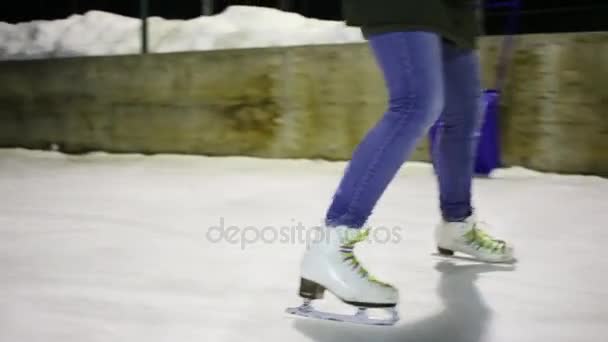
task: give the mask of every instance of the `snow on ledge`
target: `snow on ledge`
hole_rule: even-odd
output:
[[[276,9],[250,6],[230,6],[222,13],[212,16],[204,16],[189,20],[168,20],[158,17],[150,17],[149,22],[149,40],[150,51],[157,52],[199,51],[221,49],[344,43],[361,42],[365,40],[358,28],[348,27],[342,22],[311,19],[298,14],[281,11]],[[30,59],[55,57],[132,54],[140,52],[140,20],[101,11],[90,11],[83,15],[73,15],[65,19],[49,21],[34,21],[12,25],[0,22],[0,60]]]

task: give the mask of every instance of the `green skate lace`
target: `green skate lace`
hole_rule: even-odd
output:
[[[478,224],[475,224],[472,229],[467,232],[464,236],[468,244],[472,245],[478,250],[482,248],[490,251],[493,253],[500,251],[500,252],[504,252],[506,247],[505,241],[496,239],[491,236],[482,230],[478,228]]]
[[[347,241],[341,247],[341,251],[344,257],[342,261],[349,262],[353,268],[361,277],[366,278],[372,282],[376,283],[383,286],[391,287],[392,286],[379,280],[370,274],[360,263],[355,256],[353,252],[354,246],[358,243],[364,241],[368,238],[369,234],[369,229],[365,229],[360,232],[353,238]]]

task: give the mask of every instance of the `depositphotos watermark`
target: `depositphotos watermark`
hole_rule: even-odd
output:
[[[322,225],[308,226],[294,220],[288,225],[265,225],[261,226],[251,225],[246,226],[227,224],[225,219],[221,217],[218,224],[208,227],[206,235],[207,240],[212,243],[227,243],[233,245],[239,245],[242,250],[246,249],[248,245],[259,244],[272,244],[276,243],[287,244],[299,244],[306,245],[313,241],[329,240],[329,234],[326,235]],[[365,228],[370,230],[368,237],[362,242],[377,244],[400,243],[401,239],[402,227],[396,226],[392,227],[378,226],[366,226]]]

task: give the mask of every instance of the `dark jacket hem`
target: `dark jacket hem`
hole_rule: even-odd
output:
[[[451,33],[447,30],[435,27],[418,25],[417,26],[411,25],[394,24],[392,25],[388,25],[368,27],[362,27],[361,29],[364,37],[367,39],[374,35],[396,32],[404,32],[421,31],[434,33],[464,49],[477,49],[477,44],[476,39],[464,39],[460,36]]]

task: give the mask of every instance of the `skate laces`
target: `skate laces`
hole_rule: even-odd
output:
[[[479,227],[484,223],[474,223],[473,228],[464,234],[464,238],[466,239],[467,243],[473,246],[478,250],[483,248],[492,252],[504,252],[506,247],[506,242],[502,240],[497,239],[493,237]]]
[[[384,286],[390,287],[391,285],[380,281],[369,273],[358,260],[354,254],[353,250],[356,244],[360,242],[365,241],[369,236],[369,228],[357,233],[353,238],[347,239],[345,243],[340,247],[340,251],[343,256],[343,261],[349,263],[352,267],[352,269],[358,273],[361,277],[366,278],[370,281],[378,284]]]

